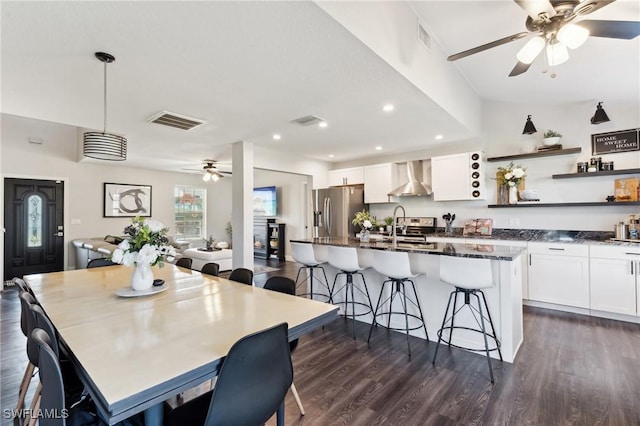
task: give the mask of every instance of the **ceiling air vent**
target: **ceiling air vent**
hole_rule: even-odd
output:
[[[191,117],[166,111],[163,111],[157,114],[156,114],[147,120],[148,122],[153,123],[159,124],[184,130],[190,130],[203,124],[207,122],[206,121]]]
[[[295,123],[302,126],[308,126],[319,123],[325,120],[317,116],[313,115],[306,115],[308,116],[301,117],[291,121],[293,122],[291,123]]]
[[[425,47],[430,51],[431,49],[431,37],[430,35],[420,22],[418,22],[418,39],[423,45]]]

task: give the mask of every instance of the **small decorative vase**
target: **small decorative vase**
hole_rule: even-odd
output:
[[[369,242],[370,236],[370,231],[365,229],[363,229],[360,233],[360,241],[363,242]]]
[[[501,185],[500,187],[499,185],[498,200],[498,204],[501,205],[505,205],[509,204],[509,189],[507,186]]]
[[[131,279],[131,286],[134,291],[141,291],[150,289],[152,287],[154,278],[152,273],[151,266],[147,264],[137,264],[132,274]]]
[[[445,235],[449,236],[453,235],[453,233],[452,222],[446,221],[445,222]]]
[[[508,196],[509,204],[517,204],[518,202],[518,193],[517,186],[510,186],[508,190]]]

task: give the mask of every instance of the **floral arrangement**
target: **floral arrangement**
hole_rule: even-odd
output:
[[[515,166],[512,161],[506,168],[502,167],[497,168],[500,176],[500,185],[511,187],[516,186],[525,178],[525,169],[520,166],[521,165]]]
[[[352,224],[358,226],[363,229],[371,229],[375,224],[375,220],[373,219],[368,211],[363,210],[354,214],[354,219],[352,220]]]
[[[162,223],[154,220],[137,217],[132,219],[132,224],[124,228],[126,237],[113,252],[111,256],[111,261],[128,266],[136,265],[163,266],[163,261],[171,261],[175,256],[175,250],[173,246],[169,245],[169,241],[167,235],[169,229],[164,227]]]

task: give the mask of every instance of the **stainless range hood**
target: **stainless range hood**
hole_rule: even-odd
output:
[[[407,172],[408,182],[388,193],[389,196],[418,196],[431,195],[432,191],[430,187],[420,181],[422,174],[422,163],[420,160],[414,161],[407,162]]]

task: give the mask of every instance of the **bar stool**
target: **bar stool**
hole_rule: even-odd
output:
[[[298,270],[296,281],[296,289],[309,280],[310,292],[301,293],[300,296],[309,296],[313,299],[314,295],[328,298],[329,303],[333,303],[332,298],[332,293],[328,283],[327,277],[324,269],[321,265],[326,262],[316,258],[312,244],[304,243],[291,242],[292,256],[294,261],[303,265]],[[314,284],[315,269],[321,269],[324,276],[324,283],[321,281],[318,282],[326,289],[328,294],[319,293],[315,293],[313,288]],[[309,268],[309,275],[299,282],[300,272]]]
[[[355,340],[355,317],[367,315],[374,312],[364,276],[362,273],[363,268],[359,266],[356,247],[344,247],[330,246],[328,264],[341,271],[336,274],[330,294],[334,296],[345,289],[344,312],[345,317],[349,317],[349,305],[351,308],[351,313],[353,329],[353,337]],[[354,288],[367,297],[367,303],[357,302],[354,296]],[[354,275],[358,275],[362,278],[364,290],[354,285],[353,278]],[[345,284],[336,291],[335,289],[337,280],[340,275],[345,275]],[[356,313],[356,306],[360,306],[366,308],[362,312]]]
[[[413,279],[420,274],[412,273],[408,253],[404,252],[375,250],[373,254],[374,262],[374,269],[382,275],[389,278],[383,282],[371,325],[367,342],[369,342],[374,328],[378,323],[377,318],[381,316],[387,315],[387,329],[402,331],[406,331],[408,354],[411,358],[411,352],[409,336],[409,331],[424,328],[426,338],[428,343],[429,339],[424,318]],[[391,315],[403,315],[405,320],[405,328],[391,327]],[[402,311],[393,311],[393,300],[398,298],[402,307]],[[390,286],[390,295],[385,299],[383,299],[385,288],[389,282]],[[409,313],[408,305],[410,303],[417,308],[417,314]],[[413,290],[414,301],[407,293],[407,282]],[[409,317],[418,321],[418,325],[411,327],[409,325]],[[389,301],[389,307],[387,312],[380,312],[380,309]]]
[[[500,343],[497,337],[484,293],[481,289],[493,287],[493,277],[490,259],[461,258],[442,255],[440,259],[440,280],[445,283],[454,286],[455,290],[451,292],[443,320],[442,326],[438,332],[438,345],[435,351],[432,363],[434,366],[440,344],[441,340],[451,346],[472,351],[485,352],[490,372],[491,381],[492,385],[494,381],[490,352],[497,350],[501,361],[502,357],[500,347]],[[451,344],[453,329],[462,329],[482,334],[484,341],[484,348],[470,348]],[[454,325],[455,315],[466,306],[467,306],[480,329],[458,325]],[[464,304],[456,310],[458,293],[464,294]],[[451,317],[447,317],[453,296],[454,300]],[[487,318],[491,327],[491,335],[486,329],[485,322]],[[477,308],[471,304],[471,295],[475,296],[477,303]],[[495,346],[489,348],[488,338],[493,339]],[[445,330],[450,330],[448,339],[442,335]],[[486,314],[486,318],[483,311],[483,303]],[[482,294],[482,300],[478,295]],[[446,325],[448,321],[451,325]]]

